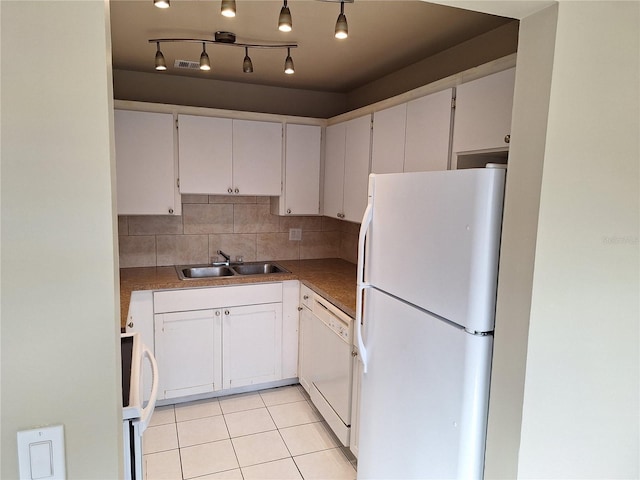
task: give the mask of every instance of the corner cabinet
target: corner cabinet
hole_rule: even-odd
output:
[[[456,90],[456,102],[452,150],[454,158],[460,153],[505,150],[509,147],[515,78],[515,67],[458,86]]]
[[[361,222],[367,204],[368,178],[370,167],[371,139],[371,116],[368,115],[327,127],[326,132],[324,186],[324,215],[353,222]]]
[[[154,215],[181,214],[180,196],[177,187],[177,163],[176,159],[174,117],[169,113],[156,113],[127,110],[114,110],[114,130],[116,159],[117,211],[118,215]]]
[[[180,179],[180,192],[184,194],[221,194],[277,196],[281,194],[282,150],[282,123],[188,115],[178,115],[178,148]]]
[[[321,126],[310,125],[287,124],[285,130],[285,142],[283,188],[282,195],[278,197],[273,197],[271,210],[273,214],[282,215],[320,215],[320,180],[321,158]]]

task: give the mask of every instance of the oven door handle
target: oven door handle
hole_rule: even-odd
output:
[[[146,407],[143,408],[140,423],[140,434],[142,434],[146,429],[149,423],[156,404],[158,392],[158,369],[156,360],[153,354],[146,345],[143,345],[143,357],[146,357],[150,361],[152,372],[152,387],[150,397]]]

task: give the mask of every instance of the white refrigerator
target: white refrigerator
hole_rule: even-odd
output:
[[[483,477],[484,458],[504,186],[506,171],[497,165],[481,169],[399,174],[370,175],[369,201],[360,232],[358,257],[357,339],[364,372],[361,380],[358,479],[474,479]]]

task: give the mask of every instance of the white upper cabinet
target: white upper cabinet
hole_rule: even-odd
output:
[[[374,113],[373,132],[372,173],[391,173],[446,170],[448,166],[450,133],[451,129],[451,115],[452,89],[448,89],[403,104]]]
[[[115,110],[114,114],[117,190],[117,211],[119,215],[181,214],[180,198],[178,193],[174,143],[174,124],[173,115],[169,113],[154,113],[124,110]]]
[[[320,177],[321,155],[321,126],[286,124],[284,164],[283,189],[281,197],[274,197],[272,201],[272,213],[282,215],[318,215],[320,211]]]
[[[282,155],[282,124],[278,123],[186,115],[178,115],[179,135],[180,192],[186,194],[229,194],[252,195],[280,195],[281,189]]]
[[[405,143],[405,153],[404,172],[416,172],[446,170],[448,166],[449,154],[449,145],[451,130],[452,98],[453,89],[448,89],[408,102],[407,107],[407,119]]]
[[[458,153],[488,150],[507,149],[510,135],[515,77],[515,67],[504,71],[481,78],[461,85],[457,87],[453,143],[453,152],[454,158]]]
[[[325,154],[324,215],[355,222],[361,222],[367,202],[368,179],[370,164],[371,142],[371,116],[368,115],[327,127]]]

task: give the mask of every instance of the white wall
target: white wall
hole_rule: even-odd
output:
[[[9,479],[18,477],[16,431],[49,424],[63,424],[65,429],[67,478],[115,479],[121,475],[121,420],[119,335],[115,229],[112,199],[112,162],[110,130],[112,103],[108,11],[105,1],[76,2],[0,1],[2,55],[1,150],[1,248],[1,456],[0,478]]]
[[[639,269],[638,240],[639,230],[640,34],[640,2],[576,2],[566,1],[559,4],[546,148],[541,193],[529,336],[518,477],[523,478],[639,478],[639,371]]]

